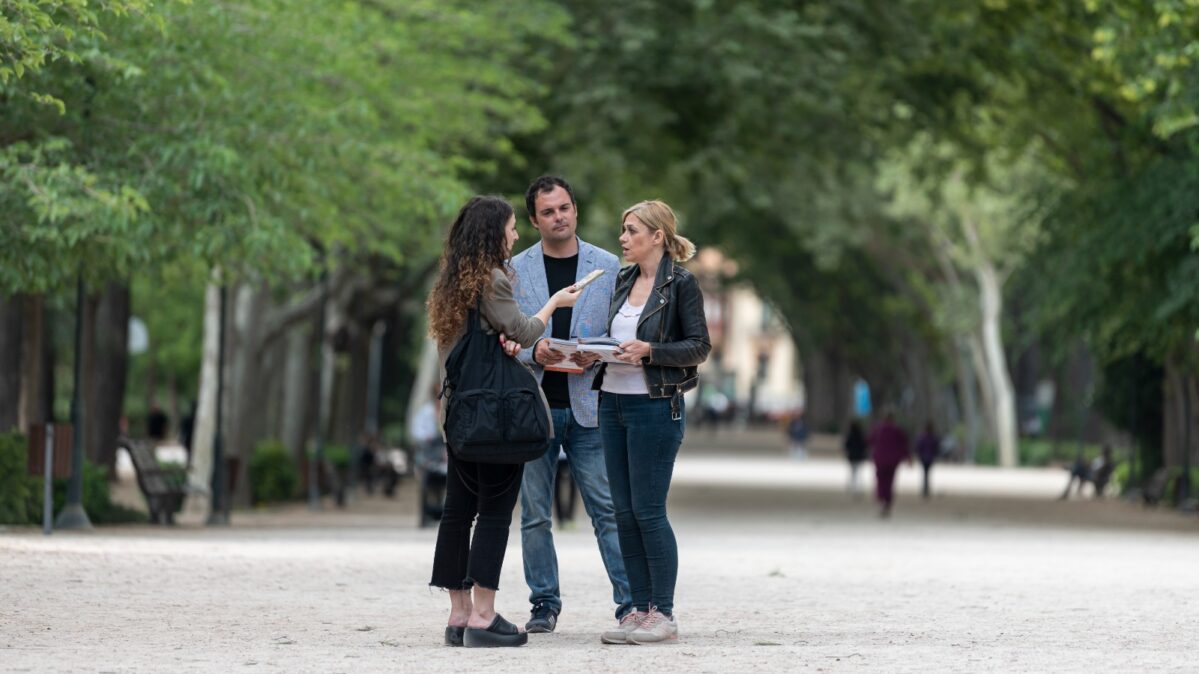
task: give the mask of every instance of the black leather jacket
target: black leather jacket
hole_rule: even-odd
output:
[[[650,344],[650,357],[642,360],[648,390],[650,398],[671,398],[676,420],[679,416],[681,395],[698,384],[697,366],[705,361],[711,349],[702,295],[697,279],[686,269],[665,255],[658,267],[654,285],[637,326],[637,338]],[[622,269],[618,274],[610,307],[608,324],[609,329],[617,311],[624,303],[640,272],[637,264]],[[593,384],[593,389],[600,390],[607,363],[601,363]]]

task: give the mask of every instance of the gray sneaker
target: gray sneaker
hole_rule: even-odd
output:
[[[626,644],[628,634],[639,627],[641,621],[648,614],[645,612],[633,610],[623,616],[616,627],[606,631],[602,634],[601,639],[602,643],[609,644]]]
[[[628,634],[627,643],[640,645],[653,644],[670,644],[677,643],[678,637],[678,628],[677,621],[673,615],[669,617],[653,608],[649,612],[640,622],[639,626]]]

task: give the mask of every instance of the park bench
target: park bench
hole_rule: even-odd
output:
[[[118,441],[118,446],[127,450],[136,472],[138,485],[146,500],[151,523],[174,525],[174,514],[181,509],[186,492],[186,480],[180,480],[173,474],[163,469],[158,462],[153,444],[122,437]]]
[[[1142,494],[1143,502],[1145,506],[1157,506],[1165,496],[1167,490],[1169,479],[1169,470],[1163,467],[1159,467],[1145,484]]]

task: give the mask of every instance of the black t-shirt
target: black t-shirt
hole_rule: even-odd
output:
[[[567,258],[555,258],[543,254],[548,288],[550,295],[574,283],[576,279],[578,260],[578,254]],[[542,387],[551,408],[570,408],[570,397],[566,373],[546,371],[543,375]],[[552,337],[560,339],[570,339],[570,328],[572,317],[572,307],[556,309],[552,316]]]

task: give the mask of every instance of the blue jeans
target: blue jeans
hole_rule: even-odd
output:
[[[666,515],[666,502],[676,456],[683,437],[685,418],[672,420],[671,399],[652,399],[646,395],[627,395],[603,393],[600,400],[599,419],[622,553],[635,609],[643,611],[653,607],[671,616],[678,568],[678,551],[675,537]]]
[[[521,517],[522,551],[525,578],[530,590],[530,601],[533,605],[546,604],[556,612],[561,612],[558,566],[551,528],[551,513],[560,446],[566,451],[572,476],[581,493],[585,509],[591,520],[603,562],[613,588],[613,601],[617,604],[616,618],[623,617],[631,608],[629,588],[621,555],[614,512],[598,429],[583,427],[576,422],[570,409],[551,409],[555,435],[543,457],[525,464],[521,493]]]

